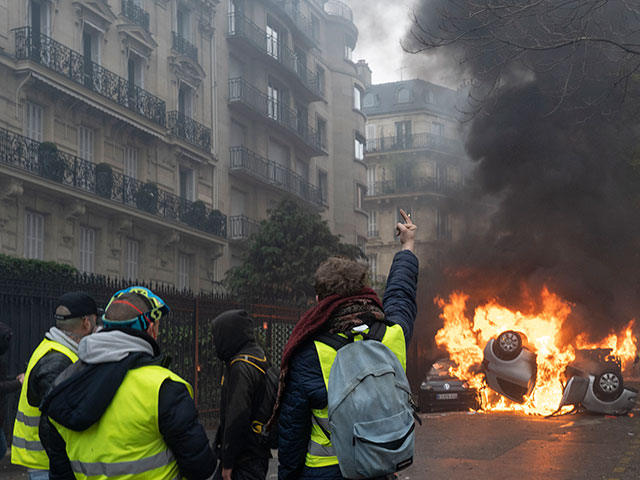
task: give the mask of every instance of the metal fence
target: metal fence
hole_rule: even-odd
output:
[[[302,311],[302,307],[270,304],[244,305],[222,295],[181,292],[171,287],[147,285],[171,307],[171,314],[160,326],[159,342],[163,352],[172,357],[171,369],[194,386],[196,403],[203,422],[210,427],[218,422],[221,372],[222,367],[216,356],[212,338],[211,321],[219,314],[229,309],[244,308],[252,315],[256,323],[256,337],[263,345],[275,364],[279,364],[283,349]],[[83,290],[93,296],[100,305],[104,306],[114,291],[131,286],[130,282],[92,276],[79,276],[61,280],[57,278],[10,278],[3,276],[0,280],[0,320],[8,324],[14,333],[7,360],[9,376],[24,372],[31,354],[52,324],[52,316],[58,297],[66,291]],[[15,394],[5,427],[9,431],[12,427],[18,398]]]

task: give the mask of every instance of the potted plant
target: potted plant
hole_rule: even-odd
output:
[[[183,221],[192,227],[201,229],[204,228],[207,220],[207,208],[204,202],[200,200],[193,202],[188,206],[187,210],[184,215]]]
[[[96,193],[102,197],[110,199],[111,197],[114,180],[112,167],[108,163],[102,162],[104,163],[97,164],[95,168],[95,179]]]
[[[136,194],[136,204],[138,208],[145,211],[153,214],[157,214],[158,194],[158,188],[156,184],[152,182],[147,182],[142,185]]]
[[[41,142],[38,147],[38,157],[42,175],[47,178],[57,182],[62,182],[65,171],[65,161],[59,154],[57,144],[50,142]]]
[[[215,235],[222,236],[226,236],[226,216],[216,209],[210,212],[207,221],[207,231]]]

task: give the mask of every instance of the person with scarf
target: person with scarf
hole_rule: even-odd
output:
[[[395,255],[390,271],[382,303],[375,291],[366,286],[367,267],[357,262],[341,257],[331,257],[316,270],[314,286],[317,294],[317,305],[307,311],[296,325],[282,355],[280,382],[274,413],[268,425],[279,421],[278,468],[278,480],[343,480],[336,457],[315,458],[308,450],[312,436],[312,412],[325,409],[328,403],[327,392],[314,339],[318,333],[345,333],[361,325],[383,320],[387,325],[399,325],[404,335],[405,345],[409,345],[417,312],[416,295],[418,272],[418,260],[413,252],[416,227],[405,212],[400,210],[405,222],[395,226],[403,249]]]
[[[5,416],[7,408],[7,398],[10,393],[20,390],[24,377],[23,372],[14,378],[7,378],[7,366],[4,360],[0,358],[0,460],[4,457],[7,451],[7,447],[6,438],[3,431]],[[9,326],[0,321],[0,357],[4,355],[7,351],[13,334]]]
[[[81,339],[95,331],[99,311],[93,298],[83,292],[69,292],[59,298],[54,315],[55,325],[48,330],[43,340],[34,351],[28,363],[21,391],[17,414],[14,425],[11,458],[12,463],[25,466],[29,469],[29,480],[49,479],[49,460],[45,450],[49,447],[49,438],[50,426],[45,416],[41,416],[39,408],[42,401],[52,388],[57,376],[78,359],[78,344]]]

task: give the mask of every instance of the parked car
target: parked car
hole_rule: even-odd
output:
[[[425,412],[478,409],[480,408],[480,398],[477,390],[470,387],[466,381],[453,376],[449,372],[454,365],[449,359],[440,359],[432,364],[430,369],[420,387],[419,401],[420,411]]]
[[[517,403],[523,403],[533,390],[535,386],[537,372],[536,355],[535,350],[528,343],[526,337],[523,333],[510,330],[502,333],[495,338],[490,339],[485,346],[482,366],[486,379],[487,385],[493,390]]]
[[[566,405],[573,405],[593,413],[613,415],[626,415],[636,404],[638,393],[637,389],[630,387],[625,387],[619,359],[611,355],[611,349],[595,349],[593,350],[577,350],[576,355],[576,360],[567,366],[564,373],[568,379],[559,408]]]

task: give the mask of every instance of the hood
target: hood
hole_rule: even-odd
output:
[[[224,362],[228,361],[250,343],[255,343],[254,322],[245,310],[231,310],[221,314],[213,320],[212,328],[213,340],[218,358]]]
[[[10,341],[12,337],[12,331],[9,326],[4,323],[0,322],[0,355],[4,354],[8,350]]]
[[[69,367],[56,380],[53,388],[40,407],[42,412],[64,426],[76,431],[82,431],[87,429],[101,418],[121,384],[128,371],[146,365],[156,365],[167,366],[166,358],[160,353],[154,340],[142,332],[118,330],[105,330],[85,338],[80,342],[79,351],[80,360]]]

